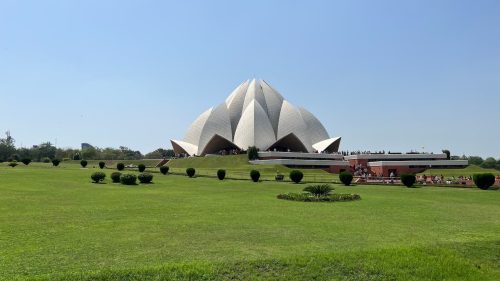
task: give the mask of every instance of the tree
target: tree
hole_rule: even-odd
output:
[[[147,153],[144,157],[144,158],[149,159],[155,159],[170,158],[174,156],[175,155],[172,149],[167,149],[159,148],[154,151],[149,153]]]
[[[451,155],[450,150],[445,149],[441,151],[445,154],[446,154],[447,158],[447,160],[450,160],[451,159]]]
[[[15,144],[14,146],[15,141],[11,136],[9,131],[5,132],[6,137],[4,138],[0,138],[0,161],[5,161],[10,158],[15,152],[16,154]]]
[[[251,147],[249,147],[247,151],[248,159],[250,160],[254,160],[258,159],[259,155],[258,157],[258,151],[257,147],[253,146]]]
[[[469,159],[468,160],[470,165],[478,165],[478,166],[482,164],[484,160],[482,160],[484,159],[478,156],[469,156]]]
[[[351,183],[353,179],[353,175],[351,173],[347,172],[342,172],[339,174],[339,178],[342,183],[347,186],[349,186]]]
[[[292,170],[289,175],[290,179],[295,183],[300,183],[303,178],[304,175],[303,174],[300,170]]]
[[[490,187],[495,183],[495,177],[493,174],[489,173],[486,173],[482,174],[477,174],[473,175],[473,180],[477,187],[481,189],[486,190]]]
[[[481,165],[479,165],[483,168],[492,169],[496,168],[497,162],[494,158],[490,157],[486,159],[485,159]]]
[[[402,174],[400,177],[402,183],[407,187],[412,187],[416,181],[416,179],[415,175],[411,174]]]

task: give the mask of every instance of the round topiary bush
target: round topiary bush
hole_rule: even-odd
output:
[[[353,179],[353,175],[351,173],[347,172],[343,172],[339,174],[339,178],[342,183],[346,186],[349,186],[351,183]]]
[[[187,177],[188,175],[191,179],[195,174],[195,172],[196,172],[194,168],[187,168],[186,171]]]
[[[53,166],[57,167],[59,165],[60,161],[59,159],[53,159],[52,162]]]
[[[105,179],[106,175],[102,172],[94,172],[93,174],[92,172],[91,178],[94,183],[98,183],[103,181]]]
[[[226,171],[222,169],[219,169],[217,172],[217,176],[219,180],[224,180],[226,175]]]
[[[120,177],[120,182],[125,185],[135,185],[136,183],[137,177],[133,174],[122,174]]]
[[[120,182],[120,178],[122,174],[119,172],[113,172],[110,177],[111,177],[113,183],[118,183]]]
[[[415,175],[411,174],[403,174],[399,177],[401,178],[401,182],[407,187],[411,187],[415,184],[416,180],[416,179]]]
[[[169,169],[169,167],[167,166],[161,166],[160,168],[160,172],[164,175],[166,175],[168,173]]]
[[[303,174],[300,170],[292,170],[289,175],[289,178],[295,183],[300,183],[302,180],[304,175]]]
[[[484,173],[482,174],[476,174],[473,176],[473,180],[476,186],[481,189],[484,190],[486,190],[490,188],[495,182],[495,177],[493,174],[489,173]]]
[[[139,164],[138,167],[138,171],[142,173],[143,172],[145,171],[146,167],[144,164]]]
[[[85,160],[81,160],[80,163],[83,168],[85,168],[87,166],[88,162]]]
[[[256,170],[252,170],[250,173],[250,176],[253,182],[258,182],[260,178],[260,172]]]
[[[147,184],[152,182],[153,176],[152,174],[145,172],[147,173],[141,173],[136,177],[139,179],[140,183]]]
[[[29,158],[25,158],[20,161],[25,165],[29,165],[31,163],[31,159]]]
[[[17,166],[18,165],[17,161],[12,161],[7,165],[13,168]]]
[[[125,166],[123,163],[118,163],[117,166],[116,165],[118,171],[120,171],[124,170]]]
[[[105,166],[105,162],[101,161],[98,163],[100,169],[104,169]]]

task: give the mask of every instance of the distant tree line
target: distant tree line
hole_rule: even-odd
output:
[[[5,138],[0,138],[0,161],[2,162],[15,160],[20,162],[24,159],[29,159],[33,161],[42,162],[53,159],[70,160],[129,160],[152,159],[170,158],[174,156],[173,150],[160,148],[144,155],[139,151],[132,150],[125,146],[121,146],[118,148],[105,148],[91,147],[83,149],[63,148],[56,148],[51,142],[44,142],[38,145],[35,145],[30,148],[16,148],[14,138],[7,131]]]

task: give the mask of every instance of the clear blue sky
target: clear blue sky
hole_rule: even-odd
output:
[[[354,149],[406,151],[423,147],[430,152],[448,148],[455,154],[490,156],[500,157],[500,1],[301,1],[83,1],[26,1],[0,0],[0,131],[10,130],[18,145],[29,146],[45,141],[57,142],[58,147],[78,147],[82,141],[101,147],[124,145],[145,153],[160,147],[170,147],[169,139],[183,137],[188,126],[204,110],[221,102],[242,81],[252,77],[266,79],[292,103],[307,108],[319,118],[332,136],[343,136],[342,149]]]

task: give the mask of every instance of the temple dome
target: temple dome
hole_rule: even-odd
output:
[[[311,113],[303,108],[298,108],[287,101],[270,85],[266,81],[253,79],[245,81],[234,90],[223,103],[202,113],[191,125],[182,141],[171,140],[174,151],[178,154],[199,155],[213,154],[223,150],[234,149],[245,150],[249,147],[254,146],[263,151],[270,149],[274,149],[307,152],[338,152],[340,137],[330,138],[326,130],[319,120]]]

